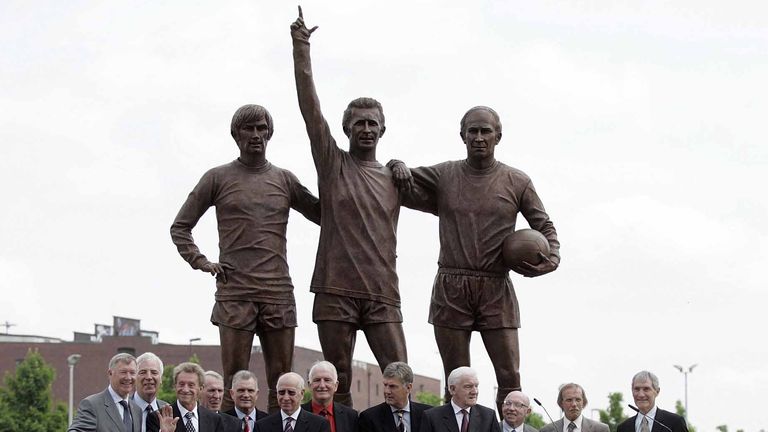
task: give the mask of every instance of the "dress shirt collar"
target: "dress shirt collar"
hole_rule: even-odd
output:
[[[578,415],[580,416],[572,422],[574,423],[576,427],[575,432],[582,432],[583,415]],[[569,420],[564,415],[563,420],[563,428],[562,432],[568,432],[568,426],[571,422],[571,420]]]
[[[327,408],[313,400],[311,402],[311,410],[314,414],[318,414],[324,409],[328,412],[331,417],[335,416],[334,415],[334,409],[333,411],[334,406],[332,400],[330,403]]]
[[[638,413],[635,420],[635,430],[640,432],[641,422],[644,417],[642,413]],[[646,415],[652,419],[656,420],[655,419],[657,412],[657,407],[654,405],[652,408]],[[653,423],[655,422],[649,419],[648,422],[649,430],[653,430]]]
[[[288,415],[282,410],[280,412],[283,426],[282,426],[284,429],[285,425],[285,421],[288,417],[292,417],[294,422],[296,422],[300,413],[301,409],[301,407],[299,407],[296,411]]]
[[[457,416],[461,415],[460,412],[463,408],[464,409],[469,413],[471,412],[472,407],[462,408],[455,404],[453,400],[451,398],[451,404],[454,412]]]
[[[243,417],[250,416],[251,420],[255,420],[256,415],[255,414],[255,407],[250,413],[246,413],[242,411],[237,407],[234,407],[236,415],[237,415],[238,419],[242,420]]]

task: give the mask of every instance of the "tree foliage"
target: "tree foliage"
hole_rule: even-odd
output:
[[[608,425],[611,432],[616,432],[618,425],[628,417],[624,415],[623,408],[623,395],[619,392],[613,392],[608,394],[609,405],[606,410],[599,409],[600,421]]]
[[[438,395],[431,392],[418,392],[415,397],[416,401],[429,405],[433,406],[437,406],[442,405],[442,398]]]
[[[675,410],[677,414],[685,418],[689,432],[696,432],[696,428],[688,422],[686,409],[681,401],[682,400],[677,400],[675,404]],[[725,426],[726,430],[720,432],[727,432],[727,426]]]
[[[536,413],[532,413],[527,416],[525,422],[527,424],[537,429],[540,429],[546,425],[546,423],[543,418],[541,414]]]
[[[16,368],[13,373],[6,373],[3,387],[0,387],[0,431],[7,432],[37,432],[60,431],[66,430],[67,424],[67,409],[63,402],[54,403],[52,397],[52,383],[55,377],[54,369],[46,363],[37,350],[30,349],[25,358]]]

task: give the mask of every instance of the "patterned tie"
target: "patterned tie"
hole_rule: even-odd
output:
[[[196,432],[196,430],[192,422],[192,419],[194,416],[193,412],[187,412],[185,416],[186,420],[185,427],[187,432]]]
[[[287,419],[286,417],[286,423],[285,427],[284,432],[293,432],[293,429],[292,424],[293,418],[292,417],[288,417]]]
[[[576,428],[576,426],[574,422],[570,422],[567,427],[568,432],[573,432]]]
[[[650,432],[649,424],[648,419],[646,416],[643,416],[641,423],[640,432]]]
[[[404,417],[405,410],[401,409],[399,409],[395,411],[398,417],[398,421],[397,428],[399,432],[405,432],[405,428]]]
[[[130,409],[127,401],[122,400],[118,402],[123,408],[123,424],[125,432],[133,432],[133,426],[132,422]]]
[[[249,432],[251,431],[250,426],[250,416],[247,416],[243,417],[243,431],[245,432]]]
[[[470,414],[464,409],[460,410],[460,412],[462,415],[462,419],[460,432],[468,432],[468,428],[469,418],[468,414]]]

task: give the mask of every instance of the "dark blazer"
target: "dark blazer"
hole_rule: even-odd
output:
[[[397,432],[396,424],[392,412],[392,408],[385,402],[360,412],[359,421],[359,432]],[[432,406],[412,401],[410,401],[411,432],[420,432],[423,414],[427,410],[433,408]]]
[[[159,421],[159,417],[157,411],[153,411],[152,413],[147,415],[146,422],[146,432],[159,432],[160,428]],[[159,409],[168,404],[168,403],[159,399],[156,399],[158,408]],[[133,396],[136,397],[136,395]]]
[[[518,431],[527,432],[539,432],[537,429],[528,424],[524,423],[523,422],[522,428],[515,429]],[[503,420],[499,422],[500,430],[501,428],[502,432],[504,431],[504,425],[503,427],[504,420]]]
[[[358,412],[355,410],[343,404],[334,401],[333,404],[334,417],[335,421],[336,432],[358,432]],[[301,405],[302,410],[305,410],[312,413],[311,401]]]
[[[315,415],[305,409],[301,409],[294,426],[295,432],[330,432],[330,424],[323,417]],[[278,411],[256,422],[255,432],[283,432],[284,428],[281,413],[282,412]]]
[[[68,432],[124,432],[123,421],[118,409],[108,389],[100,393],[88,396],[80,402],[77,413],[74,417],[71,425],[69,425]],[[129,400],[129,408],[131,412],[133,424],[133,430],[141,432],[141,425],[142,413],[138,406]]]
[[[649,426],[652,432],[668,432],[664,427],[654,423],[658,422],[667,426],[674,432],[688,432],[687,424],[682,416],[657,408],[656,416],[653,423],[649,421]],[[635,432],[635,423],[638,413],[618,425],[617,432]]]
[[[220,413],[225,424],[225,432],[235,432],[243,430],[242,421],[238,417],[234,407],[227,411],[220,412]],[[255,416],[254,426],[256,421],[257,421],[268,416],[268,413],[255,409]]]
[[[197,432],[225,432],[223,422],[219,414],[216,413],[203,407],[198,404],[197,408],[198,412],[198,427]],[[186,432],[185,421],[181,416],[177,401],[172,404],[173,414],[174,418],[178,417],[179,419],[176,425],[175,432]]]
[[[420,432],[460,432],[452,406],[449,402],[448,404],[432,408],[424,412]],[[470,409],[469,432],[501,432],[495,411],[489,408],[476,404]]]

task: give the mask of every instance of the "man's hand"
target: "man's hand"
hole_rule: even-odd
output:
[[[310,29],[307,28],[304,22],[302,10],[301,6],[298,6],[298,17],[296,21],[290,25],[291,35],[294,41],[298,41],[306,43],[309,43],[309,39],[311,35],[318,27],[317,25]]]
[[[396,186],[402,191],[406,192],[410,191],[413,184],[413,178],[409,168],[402,161],[396,160],[392,160],[386,165],[392,170],[393,176],[393,181]]]
[[[543,253],[539,252],[539,255],[542,261],[537,265],[533,265],[527,262],[523,262],[522,265],[514,268],[512,270],[526,277],[537,277],[551,272],[557,269],[559,264],[553,261]]]
[[[227,282],[227,276],[226,272],[234,270],[234,267],[228,264],[224,263],[206,263],[201,269],[201,270],[209,273],[214,276],[218,278],[219,274],[222,278],[222,282],[226,284]]]
[[[173,415],[173,411],[171,405],[167,405],[160,407],[157,412],[159,417],[160,428],[160,432],[174,432],[177,423],[179,419],[178,417],[174,418]]]

